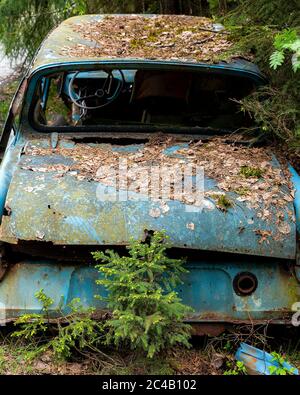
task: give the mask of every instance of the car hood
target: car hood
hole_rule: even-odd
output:
[[[137,161],[146,153],[152,161],[157,148],[143,152],[144,144],[134,144],[114,146],[110,144],[76,144],[71,140],[60,140],[57,148],[51,148],[50,138],[30,140],[15,169],[8,191],[6,202],[6,213],[3,217],[1,227],[1,240],[10,243],[16,243],[20,240],[51,242],[58,245],[127,245],[130,238],[143,239],[148,231],[165,230],[175,247],[266,256],[293,259],[296,253],[296,231],[292,193],[288,174],[271,153],[266,154],[259,149],[250,152],[249,158],[245,157],[246,149],[230,145],[218,147],[219,142],[209,143],[204,159],[200,164],[204,164],[204,197],[202,209],[198,210],[185,200],[173,198],[167,201],[159,199],[136,199],[142,194],[134,190],[129,190],[127,199],[98,199],[104,187],[107,196],[112,196],[118,188],[106,182],[101,171],[96,178],[91,170],[99,158],[99,151],[104,164],[111,153],[122,152],[134,154]],[[237,165],[246,169],[245,163],[250,163],[252,155],[256,155],[255,163],[265,169],[263,175],[260,179],[253,177],[248,178],[234,170],[237,162],[242,161]],[[169,143],[163,146],[165,158],[177,158],[181,164],[183,160],[180,150],[185,150],[187,154],[193,157],[190,146],[185,143]],[[243,180],[235,189],[228,187],[228,181],[234,172],[235,181]],[[227,207],[218,197],[225,195],[230,202]],[[216,150],[216,159],[209,159],[213,150]],[[228,166],[229,176],[224,172]],[[272,190],[272,185],[276,185],[276,191]],[[252,188],[245,186],[247,182]]]

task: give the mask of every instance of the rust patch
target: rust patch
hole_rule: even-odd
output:
[[[227,325],[220,323],[204,323],[200,324],[192,324],[192,335],[197,336],[202,336],[206,335],[211,336],[218,336],[225,331],[228,325]]]

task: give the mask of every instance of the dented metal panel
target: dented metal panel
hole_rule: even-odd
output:
[[[226,211],[220,210],[213,199],[205,198],[203,210],[199,212],[190,212],[187,204],[177,200],[169,200],[166,205],[158,200],[145,198],[141,201],[141,194],[127,190],[128,195],[124,201],[107,201],[99,199],[99,191],[103,189],[108,196],[113,196],[118,192],[114,186],[109,186],[93,180],[81,179],[73,171],[61,172],[60,167],[71,166],[74,160],[69,157],[56,154],[54,149],[51,156],[40,156],[22,155],[13,176],[9,189],[6,202],[10,214],[2,218],[1,240],[10,243],[16,243],[20,240],[33,240],[50,241],[55,244],[92,245],[127,245],[130,238],[143,239],[146,230],[155,230],[164,229],[171,238],[172,244],[177,247],[237,253],[294,259],[296,252],[296,229],[293,215],[293,202],[287,202],[282,212],[285,216],[284,223],[289,232],[282,233],[277,222],[277,210],[273,207],[272,218],[267,221],[258,215],[260,209],[252,209],[246,202],[238,200],[239,196],[233,192],[226,193],[236,203]],[[218,190],[216,181],[206,177],[204,183],[205,191]],[[167,155],[176,155],[176,147],[167,149]],[[140,150],[141,145],[128,146],[127,150]],[[263,238],[257,229],[267,232],[268,237]],[[50,144],[45,139],[42,144]],[[39,142],[34,140],[33,145]],[[280,165],[275,162],[275,167]]]
[[[297,299],[297,291],[299,287],[298,283],[279,262],[259,264],[251,261],[242,261],[238,262],[227,259],[221,262],[202,261],[189,262],[187,268],[190,272],[184,276],[183,283],[177,290],[184,303],[193,307],[194,312],[185,319],[194,322],[246,322],[250,320],[258,323],[264,321],[281,323],[290,321],[291,313],[291,306]],[[67,305],[74,298],[80,298],[83,306],[93,306],[102,311],[105,307],[105,303],[93,296],[98,295],[106,296],[106,292],[102,286],[96,285],[95,280],[101,275],[91,266],[83,266],[70,263],[58,264],[51,261],[32,261],[28,260],[12,266],[6,276],[4,281],[0,283],[0,299],[5,312],[0,310],[0,316],[6,315],[6,320],[11,320],[26,312],[39,313],[42,307],[39,301],[34,297],[34,293],[42,288],[47,295],[54,299],[54,303],[50,310],[54,317],[59,306],[64,313],[68,313]],[[232,284],[236,275],[244,271],[251,271],[259,280],[256,291],[250,296],[240,296],[235,293]]]

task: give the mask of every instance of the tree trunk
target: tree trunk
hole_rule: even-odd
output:
[[[162,1],[163,5],[163,13],[166,14],[174,14],[176,13],[176,9],[175,0],[164,0]]]
[[[227,0],[219,0],[219,10],[220,14],[224,15],[227,11]]]
[[[145,13],[145,2],[140,0],[135,0],[134,3],[134,12],[137,13]]]

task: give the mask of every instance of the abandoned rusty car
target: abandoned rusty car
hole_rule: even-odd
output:
[[[222,26],[213,24],[210,19],[184,16],[93,15],[76,17],[65,21],[46,37],[15,96],[1,138],[0,197],[1,222],[0,301],[1,322],[12,321],[25,312],[40,312],[41,304],[33,295],[41,289],[54,300],[53,315],[60,304],[62,312],[73,298],[79,297],[84,305],[105,309],[104,302],[93,297],[100,292],[95,282],[99,275],[92,262],[91,252],[108,247],[122,249],[132,237],[143,241],[152,231],[163,230],[169,235],[173,247],[169,254],[186,257],[188,272],[177,290],[184,303],[193,307],[194,311],[186,320],[209,327],[239,323],[262,323],[291,324],[293,305],[300,300],[299,232],[300,228],[300,180],[295,170],[261,140],[259,145],[252,143],[243,131],[250,129],[259,134],[249,116],[241,111],[239,101],[268,81],[251,61],[236,57],[224,58],[224,53],[229,53],[231,45]],[[201,168],[204,173],[201,210],[197,205],[192,193],[183,190],[181,168],[188,164]],[[115,183],[111,172],[119,168],[120,161],[128,166],[126,184]],[[167,199],[161,187],[168,169],[175,170]],[[160,175],[157,190],[144,174],[153,175],[156,169],[164,169]],[[189,178],[192,183],[195,177],[193,172]],[[150,186],[150,197],[145,195]]]

